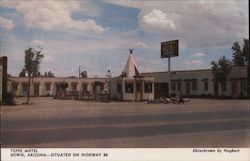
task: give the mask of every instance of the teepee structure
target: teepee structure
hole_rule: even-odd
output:
[[[154,99],[154,79],[155,78],[146,76],[141,76],[138,69],[133,51],[133,49],[130,49],[130,54],[121,75],[118,77],[113,78],[111,81],[111,98],[114,98],[119,100],[134,101],[150,100]]]
[[[130,54],[127,61],[126,65],[122,73],[122,76],[133,78],[134,77],[140,77],[140,73],[139,73],[135,58],[133,53],[133,49],[130,49]]]

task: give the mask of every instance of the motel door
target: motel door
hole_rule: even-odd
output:
[[[39,83],[35,83],[34,86],[34,96],[39,96]]]
[[[186,81],[186,95],[190,95],[190,82],[188,81]]]
[[[155,91],[154,96],[155,98],[166,97],[169,95],[168,83],[155,83],[154,86],[154,93]]]
[[[232,83],[232,96],[237,96],[238,90],[237,86],[237,82],[233,80]]]
[[[100,95],[101,93],[104,88],[104,84],[103,84],[100,82],[96,81],[94,84],[93,89],[96,95]]]
[[[142,99],[142,86],[141,82],[137,82],[136,85],[136,101],[141,101]]]
[[[101,92],[101,87],[102,86],[98,85],[95,87],[95,92],[98,96]]]
[[[214,84],[214,96],[217,97],[218,95],[218,82],[215,81]]]

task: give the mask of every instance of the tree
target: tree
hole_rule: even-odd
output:
[[[242,53],[244,57],[244,59],[247,65],[249,66],[249,39],[244,39],[244,41]]]
[[[57,84],[57,89],[63,92],[64,94],[69,85],[67,82],[63,81],[64,82],[59,82],[61,83]]]
[[[87,71],[83,71],[82,73],[81,71],[81,77],[83,78],[87,78]]]
[[[44,73],[44,77],[55,77],[54,73],[53,73],[50,71]]]
[[[27,71],[28,79],[28,88],[27,99],[27,103],[29,103],[30,99],[30,95],[31,79],[36,76],[37,76],[39,72],[40,66],[41,61],[44,56],[41,53],[42,49],[39,51],[37,51],[32,48],[27,48],[29,49],[25,50],[25,58],[24,63],[25,61],[24,70],[26,73]]]
[[[54,74],[54,72],[53,74],[50,70],[47,75],[49,77],[55,77]]]
[[[22,70],[19,74],[19,77],[25,77],[25,70],[23,68]]]
[[[59,84],[59,90],[60,88],[63,92],[64,91],[68,88],[69,84],[66,82],[64,81]]]
[[[241,48],[238,42],[235,42],[232,47],[233,53],[233,65],[238,66],[245,66],[249,67],[247,69],[247,79],[248,77],[247,84],[247,94],[249,99],[250,97],[250,68],[249,64],[250,60],[249,53],[249,39],[244,39],[243,42],[243,44]]]
[[[249,50],[249,39],[244,39],[243,50],[243,55],[245,56],[245,60],[247,63],[248,68],[247,71],[247,93],[249,99],[250,97],[250,65],[249,61],[250,63]]]
[[[240,42],[234,42],[233,47],[232,45],[233,55],[233,65],[238,66],[247,66],[249,63],[248,59],[249,57],[249,39],[244,39],[243,46],[241,47],[239,43]]]
[[[221,87],[221,91],[223,97],[224,94],[224,90],[226,86],[226,81],[229,74],[231,70],[232,66],[232,65],[231,61],[225,58],[225,56],[221,57],[218,61],[219,62],[213,61],[211,62],[211,66],[213,75],[215,80],[215,83],[219,83]]]

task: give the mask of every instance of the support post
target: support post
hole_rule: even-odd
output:
[[[169,96],[171,99],[171,58],[169,55],[168,60],[168,66],[169,80]]]

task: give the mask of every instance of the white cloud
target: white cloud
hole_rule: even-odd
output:
[[[203,62],[199,60],[189,60],[187,59],[183,61],[184,64],[189,66],[194,65],[199,65],[203,64]]]
[[[31,42],[34,46],[35,45],[43,47],[41,46],[45,45],[45,42],[40,40],[34,40]]]
[[[215,0],[203,1],[202,0],[198,1],[133,1],[121,0],[117,1],[111,0],[107,0],[108,2],[116,4],[140,9],[140,12],[138,16],[139,22],[143,29],[149,32],[158,33],[163,40],[167,38],[169,40],[178,38],[183,45],[189,48],[216,47],[220,47],[231,46],[232,42],[242,40],[244,37],[248,39],[249,30],[248,0],[234,1],[219,1]],[[157,26],[163,26],[163,24],[169,24],[169,28],[172,21],[176,28],[175,30],[168,28],[157,28]],[[154,11],[158,10],[158,14]]]
[[[139,42],[137,42],[137,46],[141,48],[147,48],[148,47],[145,43]]]
[[[2,28],[6,30],[11,30],[14,26],[13,20],[11,20],[4,18],[0,16],[0,28]]]
[[[204,53],[202,53],[198,52],[200,53],[196,53],[191,56],[196,57],[203,57],[207,55]]]
[[[144,16],[143,16],[142,20],[145,25],[150,27],[157,28],[155,29],[159,28],[163,28],[176,29],[176,27],[174,23],[174,21],[167,17],[166,13],[164,13],[160,10],[154,9],[152,11]]]
[[[99,34],[104,32],[106,30],[100,26],[96,24],[95,20],[89,19],[86,21],[75,21],[71,23],[73,24],[69,24],[69,28],[75,29],[79,29],[85,31],[92,31],[96,33],[100,33]]]
[[[10,1],[12,2],[5,1],[0,4],[6,6],[13,8],[17,9],[16,10],[24,15],[23,19],[26,26],[37,28],[45,30],[67,30],[71,29],[73,30],[75,29],[87,32],[93,32],[99,34],[104,32],[105,30],[103,27],[96,24],[95,20],[91,19],[85,20],[74,20],[72,17],[72,13],[75,11],[79,11],[81,10],[81,6],[79,1],[73,1],[75,0],[67,1],[57,1],[46,0],[42,1]]]

